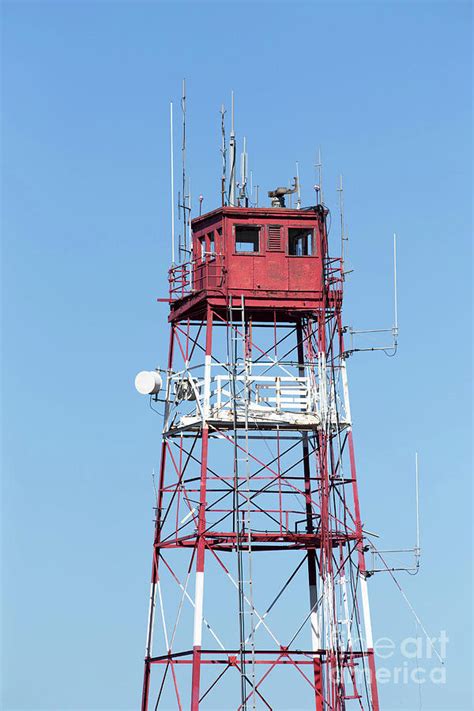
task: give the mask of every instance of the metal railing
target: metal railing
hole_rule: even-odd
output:
[[[328,257],[326,261],[326,284],[330,291],[335,291],[342,290],[343,286],[343,266],[341,257]]]
[[[169,271],[169,297],[173,300],[179,299],[192,293],[208,289],[214,289],[223,287],[225,273],[224,266],[224,258],[222,254],[206,253],[201,257],[171,267]],[[340,257],[326,259],[326,284],[330,291],[342,290],[343,284],[342,261]]]
[[[223,261],[223,254],[207,253],[201,258],[191,260],[178,265],[172,266],[169,271],[169,295],[172,300],[183,298],[193,292],[197,292],[203,290],[222,287],[224,276]]]

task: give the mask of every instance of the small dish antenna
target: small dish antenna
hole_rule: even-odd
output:
[[[155,371],[142,371],[137,374],[135,378],[135,387],[138,392],[143,395],[157,395],[162,388],[163,383],[161,375],[158,371],[154,370]]]

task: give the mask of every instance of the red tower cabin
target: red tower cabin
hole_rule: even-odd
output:
[[[265,320],[269,317],[269,309],[278,308],[289,314],[296,311],[309,311],[321,304],[324,290],[323,263],[326,209],[320,205],[306,210],[265,208],[244,208],[222,207],[192,220],[193,265],[179,265],[170,271],[170,297],[178,302],[173,304],[172,317],[201,311],[208,302],[217,308],[226,306],[230,297],[240,299],[244,295],[246,307]],[[341,296],[336,286],[340,283],[339,260],[326,265],[331,288],[328,295],[331,301]]]

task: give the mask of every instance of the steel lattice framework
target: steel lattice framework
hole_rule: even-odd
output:
[[[201,284],[197,300],[195,264],[171,268],[170,333],[146,649],[142,710],[162,708],[277,709],[291,706],[316,710],[379,709],[367,585],[364,534],[360,514],[342,320],[343,267],[340,259],[329,258],[326,225],[327,209],[313,208],[314,232],[323,278],[317,297],[296,307],[293,302],[252,295],[225,290],[221,255],[213,254],[207,265],[213,288]],[[281,210],[281,222],[291,211]]]

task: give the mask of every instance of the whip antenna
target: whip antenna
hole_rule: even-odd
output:
[[[321,155],[321,149],[319,146],[318,151],[318,162],[315,166],[318,172],[318,186],[321,205],[324,203],[323,192],[323,178],[322,167],[323,167]]]
[[[397,344],[398,330],[398,304],[397,281],[397,238],[394,232],[393,239],[393,257],[394,291],[394,317],[393,336],[395,345]]]
[[[296,165],[296,177],[297,197],[297,210],[301,209],[301,193],[300,186],[299,167],[299,163],[297,160]]]
[[[173,135],[173,104],[171,101],[170,106],[170,172],[171,194],[171,257],[172,265],[175,265],[175,226],[174,203],[174,158]]]
[[[222,165],[221,192],[221,203],[224,207],[226,203],[226,156],[227,150],[226,145],[225,122],[225,109],[224,104],[222,104],[220,114],[221,112],[221,137],[222,135],[221,143]]]
[[[339,186],[337,190],[339,194],[339,202],[340,224],[341,251],[341,258],[342,266],[344,269],[344,261],[345,251],[344,244],[348,239],[345,233],[344,204],[344,197],[343,176],[344,175],[340,174],[339,179]]]
[[[236,181],[235,175],[236,153],[236,146],[234,126],[234,93],[232,90],[231,97],[231,128],[229,144],[230,158],[230,173],[229,196],[229,204],[234,207],[236,203],[235,201]]]
[[[185,79],[183,79],[182,86],[181,108],[182,112],[182,190],[183,212],[183,248],[186,255],[187,250],[187,215],[186,192],[186,86]]]

